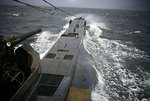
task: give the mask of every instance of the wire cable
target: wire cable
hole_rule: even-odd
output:
[[[65,13],[71,16],[75,16],[74,15],[63,10],[55,6],[49,2],[45,0],[43,0],[43,1],[56,9],[60,10],[60,11]]]
[[[53,15],[55,13],[50,13],[51,9],[47,10],[49,9],[46,9],[36,6],[30,4],[17,0],[12,0],[21,4],[23,4],[30,7],[38,10],[44,12],[48,14]]]
[[[48,14],[53,15],[56,13],[54,12],[50,12],[53,10],[51,9],[47,9],[36,6],[23,2],[19,0],[12,0],[19,3],[30,7],[40,11]],[[53,7],[56,12],[58,10],[69,15],[69,16],[73,16],[76,17],[74,15],[63,10],[55,6],[49,2],[45,0],[43,0],[43,1]],[[63,29],[65,29],[58,26],[51,26],[54,27]]]

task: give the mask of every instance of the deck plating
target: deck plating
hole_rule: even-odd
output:
[[[76,18],[75,20],[69,22],[69,27],[66,31],[58,40],[49,51],[42,60],[41,62],[42,68],[42,77],[39,85],[38,94],[38,100],[46,101],[53,100],[58,100],[56,101],[62,100],[60,101],[65,100],[68,93],[71,82],[73,78],[76,66],[82,40],[85,33],[86,22],[84,19],[80,18]]]

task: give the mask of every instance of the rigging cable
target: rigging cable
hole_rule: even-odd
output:
[[[55,13],[50,13],[51,8],[48,12],[48,9],[46,9],[32,5],[29,4],[18,0],[12,0],[14,1],[25,5],[38,10],[46,13],[49,14],[53,15]]]
[[[49,2],[45,0],[43,0],[44,2],[50,5],[56,9],[60,10],[60,11],[72,16],[74,16],[74,15],[63,10],[55,6]]]
[[[55,12],[51,13],[49,12],[53,9],[46,9],[36,6],[30,4],[17,0],[12,0],[21,4],[23,4],[30,7],[43,12],[48,14],[53,15],[55,14]],[[43,0],[44,2],[48,4],[54,8],[54,10],[58,10],[67,14],[71,16],[77,17],[75,16],[74,15],[63,10],[55,6],[49,2],[45,0]],[[58,27],[56,28],[60,28],[62,27]],[[64,29],[63,27],[62,29]],[[53,25],[53,27],[54,27],[54,26]],[[55,27],[56,27],[56,26],[55,25]]]

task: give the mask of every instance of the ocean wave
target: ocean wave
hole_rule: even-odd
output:
[[[34,42],[30,43],[33,48],[40,54],[40,56],[41,60],[53,45],[60,37],[66,30],[65,28],[69,27],[68,26],[68,24],[66,24],[63,28],[65,29],[62,30],[57,34],[52,33],[48,31],[44,31],[41,33],[36,35],[35,38],[36,40]]]
[[[143,32],[141,31],[133,31],[135,32],[130,32],[128,33],[129,35],[134,34],[141,34]]]
[[[6,13],[4,14],[12,16],[17,17],[21,15],[21,13]]]
[[[99,71],[96,73],[102,75],[97,77],[99,81],[93,91],[92,97],[94,101],[100,101],[100,100],[96,98],[101,98],[105,101],[109,101],[107,100],[114,101],[122,101],[127,100],[131,101],[136,100],[136,101],[140,100],[144,98],[144,95],[139,95],[143,92],[144,94],[144,88],[140,86],[144,85],[142,84],[149,85],[148,81],[150,80],[149,75],[150,77],[150,73],[146,72],[147,71],[142,70],[139,72],[140,67],[142,67],[142,63],[140,64],[136,64],[137,61],[146,61],[148,62],[150,60],[145,60],[145,57],[147,57],[144,52],[134,47],[128,46],[122,43],[121,40],[111,40],[99,37],[99,36],[103,35],[103,31],[96,26],[98,25],[92,22],[90,24],[89,22],[89,27],[87,30],[86,36],[84,39],[84,46],[87,52],[92,55],[92,61],[94,64],[96,70]],[[104,83],[102,87],[101,82],[102,78]],[[104,93],[106,93],[106,96],[103,96]]]

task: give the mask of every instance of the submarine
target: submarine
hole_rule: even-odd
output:
[[[67,30],[66,30],[52,47],[47,53],[41,61],[42,75],[41,79],[39,83],[38,94],[38,101],[91,101],[91,92],[90,87],[95,83],[90,80],[94,80],[92,74],[95,74],[95,72],[91,67],[91,71],[88,66],[89,64],[84,65],[84,62],[90,62],[84,58],[80,52],[84,50],[80,48],[82,47],[83,49],[83,43],[82,43],[84,35],[85,35],[86,31],[85,32],[86,26],[86,22],[82,17],[78,17],[78,18],[69,21],[69,26]],[[84,73],[85,74],[87,75],[85,77]],[[89,70],[84,70],[87,69]]]
[[[43,31],[40,29],[24,34],[26,35],[14,36],[11,38],[7,38],[1,37],[0,46],[0,67],[1,65],[0,72],[1,72],[0,79],[0,86],[2,90],[0,92],[0,99],[4,99],[6,101],[91,101],[91,93],[93,88],[97,83],[97,78],[96,71],[93,66],[93,64],[90,59],[91,55],[85,50],[83,42],[86,33],[87,23],[84,17],[77,17],[72,14],[65,11],[55,6],[51,3],[46,0],[42,0],[46,3],[52,7],[56,11],[60,11],[70,16],[74,16],[76,18],[69,21],[69,26],[66,30],[55,43],[51,48],[44,56],[40,61],[39,53],[32,48],[29,43],[22,43],[25,39]],[[22,4],[47,14],[53,15],[53,13],[46,9],[17,0],[12,0],[18,3]]]
[[[0,79],[0,89],[1,87],[0,99],[3,99],[5,101],[91,101],[91,86],[94,86],[96,83],[96,79],[95,75],[96,73],[89,61],[87,57],[83,53],[87,55],[85,50],[83,46],[83,39],[85,35],[86,31],[86,20],[81,17],[80,17],[70,20],[68,29],[64,32],[42,59],[40,61],[39,53],[36,52],[30,45],[26,43],[22,43],[22,41],[42,31],[43,30],[39,29],[28,33],[24,35],[8,38],[1,37],[0,46],[0,67],[1,65],[0,72],[1,72]],[[18,44],[22,44],[19,48]],[[14,47],[17,46],[18,48]]]

